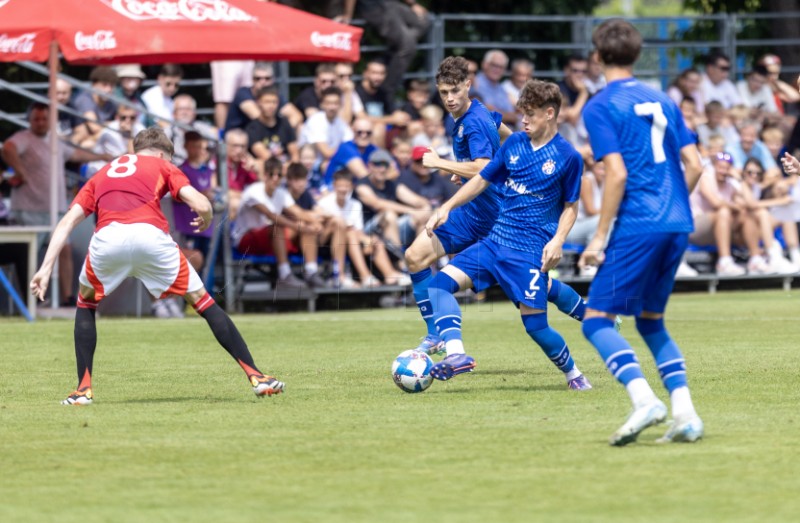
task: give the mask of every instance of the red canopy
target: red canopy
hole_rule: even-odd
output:
[[[252,0],[0,0],[0,61],[48,60],[51,42],[56,41],[67,61],[75,63],[138,63],[142,64],[204,62],[220,59],[250,59],[308,61],[358,61],[362,30],[275,3]]]

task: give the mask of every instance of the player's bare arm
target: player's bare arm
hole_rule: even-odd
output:
[[[691,144],[686,146],[681,149],[681,158],[685,169],[684,174],[690,194],[693,191],[698,182],[703,171],[703,167],[701,161],[699,151],[695,145]]]
[[[437,228],[446,223],[449,216],[449,212],[456,208],[468,203],[484,191],[491,183],[481,176],[476,176],[463,185],[451,198],[435,211],[426,224],[425,228],[429,237],[433,237],[433,231]]]
[[[603,263],[605,243],[612,223],[617,214],[624,193],[627,176],[627,170],[621,155],[617,153],[607,154],[603,159],[606,170],[606,180],[603,193],[599,223],[594,236],[587,245],[578,262],[579,267],[592,266],[597,266]]]
[[[53,267],[60,253],[73,229],[84,220],[85,216],[83,208],[79,204],[74,204],[59,222],[54,230],[43,261],[41,267],[32,278],[30,285],[31,293],[40,300],[44,300]]]
[[[565,206],[559,219],[557,230],[552,240],[546,244],[543,250],[541,263],[543,272],[547,272],[557,266],[561,259],[563,254],[562,248],[569,232],[572,228],[577,218],[579,201],[573,202],[565,202]]]
[[[181,200],[189,206],[198,216],[190,224],[196,228],[195,232],[201,232],[207,229],[211,225],[213,218],[213,208],[208,198],[204,195],[189,185],[186,185],[179,190],[178,194]]]
[[[441,158],[431,147],[423,156],[423,165],[428,168],[437,169],[448,172],[454,175],[470,179],[478,175],[483,168],[489,163],[490,158],[479,158],[470,162],[459,162]]]

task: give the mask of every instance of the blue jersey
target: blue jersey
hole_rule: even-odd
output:
[[[453,135],[453,147],[455,159],[460,162],[469,162],[481,158],[492,159],[500,146],[498,128],[501,122],[501,115],[489,111],[479,100],[473,100],[468,110],[454,122]],[[498,214],[503,192],[497,187],[490,187],[468,204],[463,207],[465,214],[472,220],[493,223]]]
[[[692,232],[693,222],[689,204],[689,195],[680,158],[680,149],[693,143],[678,107],[667,95],[641,83],[633,77],[611,82],[588,102],[583,111],[583,116],[595,158],[599,160],[609,154],[620,153],[627,169],[627,179],[614,230],[615,236],[661,232]]]
[[[545,244],[553,238],[566,202],[574,202],[579,199],[583,164],[582,156],[558,133],[546,144],[535,150],[526,133],[518,132],[509,137],[489,164],[479,174],[496,186],[505,186],[505,191],[500,213],[488,237],[496,243],[513,249],[540,253]]]

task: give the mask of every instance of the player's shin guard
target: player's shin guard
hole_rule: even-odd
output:
[[[95,317],[96,313],[97,302],[94,302],[79,298],[75,319],[74,330],[74,337],[78,382],[77,391],[91,386],[91,378],[93,359],[96,347],[97,338]]]
[[[431,269],[427,268],[423,270],[409,275],[412,281],[413,294],[421,315],[427,326],[428,335],[436,335],[437,332],[434,320],[433,310],[429,294],[429,286],[433,278]]]
[[[644,378],[637,358],[631,346],[614,328],[614,321],[604,317],[597,317],[584,320],[582,330],[585,336],[595,347],[611,373],[619,382],[627,386],[633,379]]]
[[[655,360],[662,381],[666,389],[671,393],[678,388],[687,386],[685,361],[679,348],[669,335],[665,328],[663,319],[646,319],[636,317],[636,328],[649,348]]]
[[[235,325],[230,318],[214,301],[207,292],[203,297],[194,304],[195,309],[207,322],[217,340],[228,353],[237,361],[248,376],[262,375],[254,363],[252,356],[246,344]]]
[[[444,272],[440,272],[431,282],[428,291],[433,306],[435,326],[439,335],[445,342],[448,356],[454,352],[463,352],[461,325],[461,312],[454,294],[459,288],[457,282]]]
[[[523,315],[522,319],[525,329],[528,334],[541,348],[547,356],[560,370],[566,374],[574,369],[575,365],[565,341],[561,335],[548,325],[546,313],[534,314]]]
[[[555,304],[561,312],[579,321],[583,321],[586,308],[585,302],[579,294],[570,286],[555,279],[551,279],[551,285],[548,294],[548,301]]]

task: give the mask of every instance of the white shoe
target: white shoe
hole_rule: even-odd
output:
[[[686,442],[691,443],[703,438],[704,433],[704,426],[702,420],[696,415],[693,416],[685,420],[677,420],[673,421],[671,426],[667,431],[664,436],[656,440],[657,443]]]
[[[767,262],[765,258],[759,255],[755,255],[750,257],[747,264],[747,270],[748,274],[759,275],[763,275],[775,273]]]
[[[685,261],[681,261],[681,262],[676,272],[676,277],[695,277],[699,275],[698,271],[693,268]]]
[[[667,409],[663,402],[656,399],[654,402],[637,409],[630,415],[626,421],[609,439],[609,444],[613,446],[623,446],[635,441],[640,433],[645,429],[665,421],[667,416]]]
[[[732,259],[728,258],[727,261],[721,261],[717,263],[716,268],[716,272],[718,276],[741,276],[746,274],[747,270],[743,267],[735,263]]]
[[[582,267],[580,271],[580,276],[585,277],[594,277],[599,269],[595,266],[589,265]]]
[[[772,272],[779,274],[793,274],[798,272],[798,266],[793,263],[786,258],[782,256],[770,257],[769,264]]]

